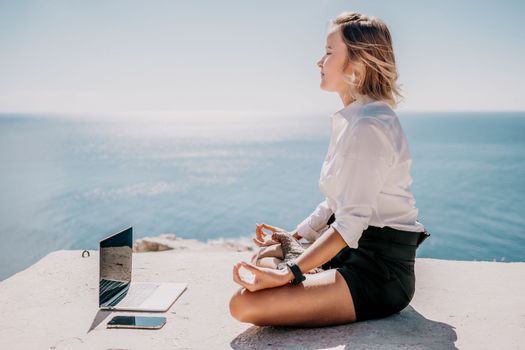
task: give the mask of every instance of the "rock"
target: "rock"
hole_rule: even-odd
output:
[[[254,251],[255,247],[251,240],[245,237],[241,237],[237,238],[226,239],[226,238],[211,239],[207,241],[207,244],[211,246],[226,248],[227,250],[231,250],[239,252],[248,251]]]
[[[214,248],[204,243],[199,241],[195,239],[190,239],[176,238],[176,234],[164,234],[154,237],[147,237],[140,239],[135,240],[133,250],[135,252],[148,252],[172,250],[184,250],[188,249],[195,250],[211,250]]]
[[[172,240],[176,240],[176,235],[174,233],[171,233],[167,234],[162,234],[158,237],[165,239]]]
[[[114,315],[128,315],[137,313],[104,311],[98,309],[99,273],[99,253],[93,250],[90,258],[81,258],[81,250],[69,251],[63,250],[51,253],[32,266],[0,282],[0,349],[46,349],[69,350],[114,349],[334,349],[392,349],[403,350],[428,349],[523,349],[525,311],[525,263],[454,261],[423,258],[417,258],[415,266],[416,288],[414,297],[408,306],[399,313],[383,319],[326,327],[288,327],[256,326],[238,321],[231,316],[228,306],[231,296],[238,292],[240,286],[232,280],[232,266],[240,261],[248,261],[252,253],[244,252],[238,253],[214,247],[178,239],[170,243],[197,244],[197,251],[192,248],[147,254],[136,254],[133,258],[133,279],[137,281],[186,282],[189,286],[168,312],[161,314],[168,320],[163,328],[154,331],[144,330],[112,330],[105,327]]]
[[[154,238],[143,238],[145,239],[141,239],[135,240],[135,241],[133,245],[133,252],[143,252],[160,251],[164,251],[174,249],[174,248],[157,240]]]
[[[190,249],[195,250],[226,251],[247,252],[255,251],[257,248],[250,237],[227,238],[209,239],[206,243],[195,239],[189,239],[177,237],[174,233],[169,234],[163,234],[153,237],[147,237],[135,240],[133,247],[133,252],[150,252],[157,251]]]

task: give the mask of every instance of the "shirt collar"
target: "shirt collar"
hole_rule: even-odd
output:
[[[361,107],[366,104],[374,101],[373,99],[365,95],[358,95],[357,99],[348,105],[337,111],[337,112],[333,113],[331,117],[333,118],[337,116],[341,116],[344,117],[344,115],[350,115],[354,112]]]

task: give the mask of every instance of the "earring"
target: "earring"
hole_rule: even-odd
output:
[[[350,76],[350,80],[352,84],[356,84],[355,83],[357,79],[355,73],[356,72],[352,72],[352,75]]]

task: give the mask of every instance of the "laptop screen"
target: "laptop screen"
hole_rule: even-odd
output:
[[[132,265],[132,243],[133,241],[132,228],[130,227],[101,241],[99,250],[100,260],[99,287],[99,307],[106,307],[115,305],[124,298],[128,290],[131,281]]]

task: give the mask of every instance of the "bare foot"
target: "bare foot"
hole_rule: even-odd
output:
[[[284,258],[281,262],[277,264],[277,269],[283,269],[287,268],[287,263],[294,261],[306,250],[290,233],[284,231],[282,232],[277,232],[272,235],[272,239],[280,243],[281,248]],[[315,273],[323,271],[323,270],[320,266],[309,271],[310,272]]]

